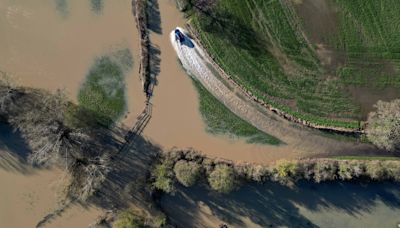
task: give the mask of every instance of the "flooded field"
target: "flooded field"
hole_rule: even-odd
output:
[[[64,88],[72,99],[76,100],[79,89],[96,57],[118,49],[129,49],[134,56],[134,62],[137,58],[138,36],[131,10],[131,1],[127,0],[111,2],[107,1],[100,1],[100,6],[94,1],[66,0],[46,0],[38,2],[19,0],[5,0],[0,2],[0,51],[0,70],[8,73],[17,79],[18,84],[53,90]],[[138,64],[134,63],[134,67],[128,80],[127,88],[133,87],[132,91],[140,91],[140,83],[137,75],[132,73],[138,71]],[[135,93],[129,93],[127,97],[132,97]]]
[[[132,14],[130,0],[110,1],[54,0],[33,1],[19,0],[1,0],[0,5],[0,71],[7,72],[21,85],[52,90],[65,89],[69,97],[75,101],[83,82],[96,58],[117,50],[128,49],[133,57],[133,67],[125,75],[126,87],[127,111],[121,123],[128,128],[132,126],[144,106],[144,96],[139,78],[138,34]],[[237,192],[224,197],[212,194],[202,188],[183,189],[174,196],[167,196],[162,199],[163,208],[169,209],[172,220],[180,225],[217,226],[221,221],[234,225],[255,227],[278,223],[286,225],[296,221],[300,224],[328,226],[334,224],[338,226],[360,224],[384,224],[390,226],[396,221],[392,217],[399,212],[399,193],[392,185],[372,186],[372,190],[366,190],[362,186],[335,184],[336,185],[305,185],[295,190],[276,185],[265,188],[258,186],[248,186]],[[199,111],[198,95],[190,79],[178,62],[176,54],[170,42],[169,33],[177,26],[184,27],[186,19],[176,9],[174,0],[151,0],[152,8],[150,22],[153,59],[157,64],[155,74],[158,82],[154,89],[152,118],[144,131],[144,136],[165,150],[175,147],[183,148],[191,147],[201,151],[209,156],[247,162],[268,163],[284,158],[292,159],[304,156],[300,147],[258,145],[248,144],[243,140],[208,134]],[[42,218],[57,207],[57,197],[62,188],[63,171],[57,168],[45,169],[35,169],[26,164],[26,157],[29,152],[21,138],[4,125],[0,124],[0,216],[0,227],[32,227]],[[72,205],[60,216],[48,223],[45,227],[85,227],[104,211],[100,208]],[[337,220],[327,222],[324,218],[333,213],[337,216]],[[248,194],[261,201],[249,202]],[[314,146],[313,151],[320,150],[321,143]],[[343,192],[340,199],[331,197]]]
[[[115,1],[47,0],[43,1],[5,0],[0,2],[0,71],[6,72],[14,78],[18,84],[51,90],[65,89],[68,96],[75,101],[80,87],[96,57],[120,49],[129,49],[134,59],[133,67],[126,79],[126,87],[131,89],[127,90],[128,104],[128,117],[126,121],[132,123],[136,115],[133,110],[141,111],[142,103],[137,103],[138,108],[133,107],[133,98],[142,99],[141,86],[138,76],[138,64],[136,64],[138,44],[137,40],[138,36],[131,10],[131,0]],[[57,207],[57,192],[64,174],[62,170],[56,169],[46,169],[42,170],[34,169],[25,163],[23,158],[28,153],[22,139],[16,138],[4,125],[0,125],[0,179],[2,188],[0,190],[0,227],[34,227],[39,220]],[[86,227],[91,223],[102,213],[102,209],[72,205],[61,216],[56,218],[44,227]],[[101,4],[92,5],[97,2]]]
[[[222,223],[226,223],[230,227],[335,227],[396,227],[400,220],[400,193],[398,184],[384,183],[345,183],[341,182],[316,184],[303,182],[296,187],[290,188],[274,183],[267,183],[263,185],[251,185],[243,186],[239,191],[226,195],[217,194],[200,187],[180,189],[174,196],[168,195],[162,198],[161,203],[163,208],[175,223],[180,227],[217,227]]]

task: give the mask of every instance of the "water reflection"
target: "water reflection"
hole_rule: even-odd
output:
[[[239,191],[226,195],[222,195],[211,192],[202,187],[190,188],[182,188],[173,196],[165,196],[160,202],[173,221],[180,227],[201,226],[212,221],[216,223],[227,223],[234,227],[258,226],[265,227],[287,226],[306,227],[317,227],[322,226],[339,227],[352,224],[359,226],[368,225],[372,221],[379,224],[395,227],[397,216],[400,212],[400,185],[391,183],[358,183],[342,182],[315,184],[308,182],[301,182],[294,188],[290,188],[274,183],[268,183],[264,185],[250,185],[242,187]],[[384,219],[381,214],[387,215]]]

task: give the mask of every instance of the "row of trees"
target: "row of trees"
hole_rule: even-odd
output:
[[[29,146],[31,150],[28,160],[32,165],[39,166],[48,166],[52,164],[61,164],[73,177],[70,186],[70,192],[75,197],[85,200],[99,185],[104,180],[106,175],[110,170],[110,156],[111,148],[106,148],[98,143],[99,128],[94,127],[78,128],[76,124],[81,121],[77,115],[71,113],[70,111],[74,105],[68,101],[62,90],[53,94],[42,90],[20,87],[16,85],[3,73],[0,82],[0,117],[11,125],[15,130],[20,132],[23,138]],[[78,110],[75,106],[73,110]]]
[[[288,185],[292,185],[299,180],[310,180],[318,183],[324,181],[361,179],[381,181],[385,180],[400,181],[400,161],[393,160],[389,161],[349,160],[319,159],[311,159],[295,161],[291,161],[281,160],[270,166],[257,165],[251,164],[236,164],[226,161],[207,158],[196,151],[190,150],[185,151],[181,150],[176,150],[168,153],[155,165],[152,174],[152,187],[169,193],[175,191],[175,183],[177,182],[187,187],[193,186],[197,183],[205,183],[212,189],[222,193],[227,193],[237,188],[242,183],[246,181],[253,181],[258,182],[273,181]]]

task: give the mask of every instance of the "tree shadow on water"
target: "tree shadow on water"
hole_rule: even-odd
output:
[[[353,216],[370,211],[375,206],[377,199],[392,208],[400,208],[400,185],[389,183],[371,183],[367,184],[343,182],[327,183],[322,183],[318,184],[307,182],[300,182],[295,188],[291,188],[275,183],[269,183],[262,185],[251,184],[244,186],[238,191],[225,195],[218,194],[214,192],[211,192],[202,187],[188,188],[179,188],[175,196],[167,195],[162,198],[161,203],[165,212],[169,215],[172,221],[180,227],[200,226],[204,221],[199,220],[199,210],[198,205],[202,204],[207,206],[211,212],[212,216],[224,222],[240,227],[244,227],[245,223],[241,218],[246,217],[254,223],[264,227],[288,226],[305,227],[316,227],[318,226],[301,214],[297,205],[304,207],[312,211],[317,211],[324,208],[331,208],[337,210],[341,210]]]
[[[152,197],[149,190],[146,181],[149,174],[149,168],[154,160],[161,151],[159,147],[151,143],[138,134],[131,142],[126,145],[121,145],[120,151],[112,160],[112,171],[108,174],[106,179],[96,193],[89,199],[89,203],[91,203],[106,209],[117,209],[127,207],[130,203],[147,208]]]
[[[32,170],[30,166],[27,162],[28,155],[30,154],[30,150],[28,146],[23,139],[18,131],[14,131],[8,124],[0,122],[0,169],[3,169],[7,171],[17,172],[27,174]]]
[[[149,30],[150,30],[158,34],[162,34],[161,19],[159,7],[158,0],[148,0],[147,3],[147,8],[148,22],[147,20]]]
[[[157,78],[160,72],[161,56],[160,58],[161,52],[160,48],[156,45],[152,44],[150,44],[149,51],[149,63],[150,73],[149,80],[147,80],[145,85],[146,91],[149,96],[153,96],[154,87],[158,85],[158,80]]]

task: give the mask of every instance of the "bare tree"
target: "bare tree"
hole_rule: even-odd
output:
[[[19,103],[20,106],[30,106],[28,110],[24,110],[9,118],[9,122],[19,130],[23,135],[32,149],[32,153],[29,159],[32,164],[43,165],[52,160],[57,160],[61,158],[65,159],[65,164],[68,168],[72,163],[71,157],[75,153],[80,153],[81,149],[89,139],[89,136],[82,131],[73,129],[67,126],[64,122],[64,117],[67,107],[67,99],[62,91],[57,91],[55,95],[43,93],[38,96],[34,100],[30,99],[33,104],[26,104],[24,101]]]
[[[0,71],[0,115],[7,117],[11,109],[15,108],[15,103],[18,97],[22,95],[22,91],[17,90],[16,85],[9,75],[5,72]]]
[[[397,99],[390,102],[378,101],[375,106],[377,110],[369,114],[368,121],[368,125],[366,131],[368,139],[378,147],[390,151],[396,151],[400,152],[400,99]]]
[[[77,198],[84,201],[90,196],[94,193],[94,192],[106,178],[111,169],[110,162],[110,154],[104,153],[103,155],[94,157],[95,158],[77,159],[72,168],[71,173],[74,178],[70,186],[70,192]]]

